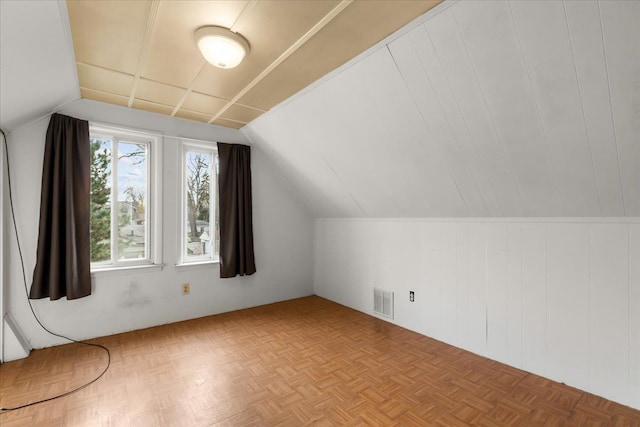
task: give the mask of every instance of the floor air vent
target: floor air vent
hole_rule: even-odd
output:
[[[393,292],[374,288],[374,313],[378,315],[390,318],[393,318]]]

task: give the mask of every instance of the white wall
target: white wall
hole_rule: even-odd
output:
[[[239,131],[86,100],[80,100],[63,109],[61,113],[103,123],[164,133],[163,150],[163,217],[162,236],[164,268],[160,271],[104,273],[94,279],[94,292],[90,297],[71,301],[33,300],[34,308],[44,323],[53,331],[79,339],[101,336],[309,295],[312,291],[313,241],[313,220],[306,208],[295,199],[263,153],[255,146],[252,150],[254,243],[256,255],[257,273],[248,277],[220,280],[218,266],[175,268],[178,252],[178,207],[177,194],[178,146],[176,136],[205,140],[235,143],[249,143]],[[49,116],[9,134],[9,149],[16,216],[25,260],[27,283],[30,288],[35,263],[42,163],[45,134]],[[34,348],[59,344],[63,341],[44,333],[34,321],[28,307],[19,262],[14,233],[7,229],[6,239],[5,267],[7,274],[5,299],[7,307]],[[191,283],[191,295],[182,296],[180,285],[185,282]],[[3,200],[3,217],[8,216],[8,201]]]
[[[494,220],[424,220],[320,219],[316,221],[316,239],[314,289],[316,294],[372,315],[373,287],[395,291],[395,317],[392,322],[420,333],[510,365],[640,409],[640,219],[630,219]],[[409,302],[409,290],[415,291],[415,303]]]

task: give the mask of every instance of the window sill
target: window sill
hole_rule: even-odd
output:
[[[91,270],[91,275],[94,277],[102,277],[107,276],[118,275],[126,273],[138,272],[142,273],[160,271],[164,268],[164,264],[147,264],[143,265],[124,266],[110,267],[99,267]]]
[[[176,271],[182,271],[187,270],[198,269],[209,268],[214,266],[219,265],[219,260],[209,260],[205,261],[201,261],[186,263],[175,264]]]

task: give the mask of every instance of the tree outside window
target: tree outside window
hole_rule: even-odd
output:
[[[91,171],[90,238],[91,262],[114,265],[120,262],[137,261],[149,261],[148,237],[149,217],[147,198],[149,192],[148,165],[149,143],[132,142],[115,137],[91,135],[90,144],[92,160]]]
[[[198,262],[217,259],[219,244],[217,224],[217,193],[216,189],[217,181],[217,157],[215,151],[209,146],[184,144],[183,166],[184,170],[183,183],[183,241],[181,258],[183,263]]]

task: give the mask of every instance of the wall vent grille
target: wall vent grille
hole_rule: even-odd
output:
[[[394,296],[393,292],[380,289],[374,287],[374,314],[393,319],[394,305]]]

